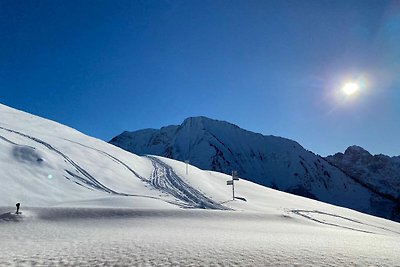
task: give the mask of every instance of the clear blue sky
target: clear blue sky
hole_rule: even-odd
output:
[[[325,155],[344,150],[348,145],[359,144],[373,153],[400,154],[400,1],[369,0],[305,1],[255,1],[249,0],[175,1],[60,1],[19,1],[5,0],[0,2],[0,103],[63,123],[92,136],[107,140],[125,130],[152,128],[181,123],[185,117],[202,115],[231,122],[251,131],[291,138],[318,154]],[[345,97],[339,88],[348,80],[360,81],[364,84],[356,96]]]

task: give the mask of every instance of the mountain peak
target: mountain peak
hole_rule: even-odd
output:
[[[352,145],[354,146],[350,146],[346,149],[344,154],[347,155],[357,155],[372,156],[368,151],[361,147],[356,145]]]
[[[189,117],[185,119],[184,118],[183,124],[186,123],[193,121],[214,121],[213,119],[203,116],[192,116],[194,117]]]
[[[184,120],[181,125],[182,126],[191,126],[198,125],[207,126],[212,125],[217,126],[215,125],[228,126],[226,125],[237,127],[239,127],[235,125],[226,121],[224,121],[213,119],[203,116],[196,116],[194,117],[189,117]]]
[[[214,120],[211,119],[203,116],[198,116],[196,117],[189,117],[185,119],[184,120],[181,125],[182,126],[191,126],[189,127],[197,126],[201,125],[202,126],[206,123]]]
[[[129,138],[117,138],[111,143],[136,154],[158,155],[182,161],[189,160],[191,165],[204,169],[221,172],[228,174],[235,170],[241,178],[250,180],[259,184],[292,193],[375,214],[381,214],[381,207],[375,210],[375,206],[370,206],[371,200],[379,202],[381,198],[380,192],[385,196],[392,191],[381,187],[379,193],[370,192],[370,188],[378,188],[373,180],[367,187],[362,183],[357,183],[340,169],[305,149],[295,141],[289,139],[273,136],[268,136],[245,130],[235,125],[225,121],[214,120],[203,116],[186,118],[181,125],[170,126],[149,132],[142,132],[138,131],[129,133]],[[373,158],[365,149],[357,146],[350,146],[344,154],[340,153],[326,160],[341,162],[363,164]],[[389,198],[388,211],[392,209],[394,205]]]

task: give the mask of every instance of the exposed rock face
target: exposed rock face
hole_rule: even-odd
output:
[[[382,154],[376,155],[372,155],[364,149],[358,146],[350,146],[344,153],[336,153],[335,155],[326,157],[327,161],[341,169],[347,174],[351,176],[367,187],[386,198],[397,202],[397,207],[393,212],[392,216],[400,220],[400,157],[390,157]],[[380,209],[384,209],[383,205]]]

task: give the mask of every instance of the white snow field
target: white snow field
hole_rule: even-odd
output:
[[[225,183],[232,178],[224,174],[206,171],[190,166],[187,175],[185,163],[154,156],[140,157],[57,123],[0,105],[0,266],[160,266],[164,265],[183,266],[400,266],[400,224],[380,218],[267,188],[244,180],[235,181],[236,200],[232,201],[232,188]],[[21,202],[21,214],[15,215],[16,202]]]

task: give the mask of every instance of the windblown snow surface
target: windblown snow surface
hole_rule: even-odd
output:
[[[122,266],[153,266],[168,265],[191,266],[331,266],[400,266],[400,224],[347,209],[278,191],[243,180],[235,182],[236,199],[232,200],[232,187],[225,184],[230,177],[221,173],[206,171],[190,166],[188,175],[184,163],[160,157],[150,156],[139,157],[96,139],[84,135],[68,127],[0,105],[0,265],[36,266]],[[21,203],[21,214],[14,214],[17,201]]]

